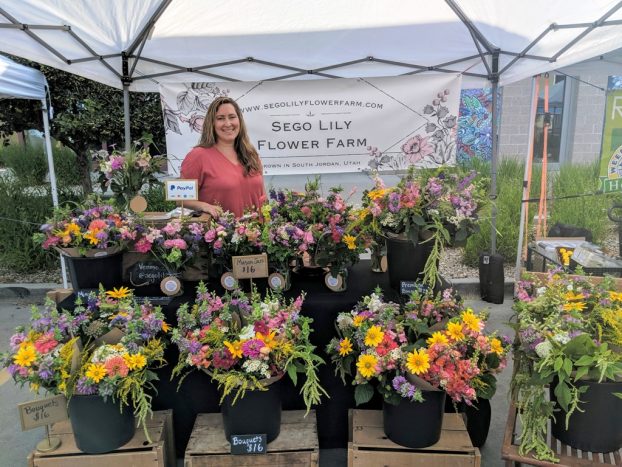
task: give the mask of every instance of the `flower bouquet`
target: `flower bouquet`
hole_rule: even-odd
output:
[[[166,160],[164,155],[150,155],[148,147],[136,146],[130,150],[122,152],[115,150],[111,153],[103,149],[92,154],[96,164],[96,170],[98,174],[98,181],[104,193],[109,187],[113,193],[115,201],[126,210],[132,198],[139,194],[142,187],[146,184],[150,186],[159,182],[155,175],[162,171],[162,165]]]
[[[303,251],[300,260],[304,267],[313,267],[326,268],[329,272],[325,278],[326,283],[332,290],[345,290],[347,273],[347,268],[356,263],[366,243],[365,239],[358,236],[358,231],[350,229],[355,220],[354,210],[341,195],[342,188],[331,188],[328,196],[324,199],[319,192],[319,178],[314,180],[307,182],[304,193],[289,191],[270,191],[271,219],[281,218],[286,222],[291,222],[304,232],[302,242],[299,246],[299,251]]]
[[[308,411],[325,393],[319,382],[316,368],[324,361],[313,352],[315,348],[309,341],[311,319],[299,314],[304,297],[288,302],[277,294],[269,292],[263,300],[254,290],[250,298],[238,292],[220,297],[213,293],[208,293],[202,282],[197,289],[197,301],[193,306],[183,305],[178,309],[178,327],[173,330],[172,341],[179,346],[180,353],[179,362],[172,372],[174,376],[182,375],[180,385],[186,372],[195,369],[205,370],[218,385],[222,395],[221,400],[227,437],[231,432],[241,434],[248,430],[256,429],[269,431],[269,441],[277,436],[280,423],[280,401],[271,385],[286,373],[296,385],[298,372],[304,373],[305,377],[300,391]],[[229,424],[236,406],[241,410],[259,409],[261,413],[254,417],[247,413],[241,427],[232,428]],[[268,427],[254,425],[269,420],[273,421],[275,416],[279,419]],[[263,433],[267,431],[250,431],[250,433]],[[249,400],[257,403],[248,404]]]
[[[552,435],[564,443],[579,449],[595,452],[615,451],[622,446],[622,423],[618,414],[622,411],[622,295],[618,292],[620,284],[610,277],[602,281],[552,271],[543,276],[528,276],[518,284],[517,297],[515,304],[517,339],[514,351],[515,371],[512,383],[514,398],[522,424],[521,442],[519,450],[522,456],[530,452],[538,459],[556,461],[555,454],[546,442],[547,422],[552,419]],[[546,393],[546,387],[550,387],[550,398]]]

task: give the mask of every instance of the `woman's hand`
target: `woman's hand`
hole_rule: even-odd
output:
[[[202,211],[208,214],[213,218],[218,218],[223,212],[222,208],[219,206],[213,205],[206,203],[204,203],[204,207],[201,208]]]

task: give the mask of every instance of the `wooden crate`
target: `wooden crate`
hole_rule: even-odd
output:
[[[55,289],[51,290],[46,293],[46,297],[58,304],[60,303],[68,297],[74,292],[73,289],[58,288],[60,289]]]
[[[185,452],[185,467],[206,467],[277,466],[289,467],[294,466],[318,466],[319,452],[315,411],[311,410],[305,418],[305,411],[283,411],[280,434],[275,440],[268,444],[266,454],[250,455],[230,455],[230,443],[225,438],[221,414],[198,414],[188,445]]]
[[[622,466],[622,449],[609,453],[593,453],[579,450],[569,447],[550,435],[550,425],[547,436],[547,442],[559,459],[559,463],[537,460],[530,455],[521,456],[518,451],[520,428],[518,421],[516,405],[512,404],[510,406],[502,448],[502,460],[504,458],[506,467],[512,467],[520,465],[528,465],[548,467],[581,467],[594,466],[598,467],[611,466]]]
[[[134,467],[175,467],[176,463],[173,430],[172,410],[154,412],[153,418],[147,421],[148,430],[153,443],[148,442],[142,427],[138,428],[133,438],[123,446],[110,453],[96,455],[83,453],[76,447],[71,426],[68,420],[53,425],[51,434],[60,438],[62,443],[57,450],[47,453],[41,453],[34,450],[27,458],[29,467]]]
[[[443,425],[440,440],[431,447],[416,449],[407,448],[392,442],[386,436],[383,430],[382,411],[376,410],[350,410],[349,419],[348,467],[479,467],[481,460],[479,449],[472,446],[471,442],[461,415],[453,413],[444,414]]]

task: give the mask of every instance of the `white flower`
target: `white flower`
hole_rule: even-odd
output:
[[[255,337],[255,333],[254,326],[252,325],[248,325],[241,329],[239,336],[239,340],[247,340],[251,339]]]
[[[250,359],[245,361],[242,365],[242,369],[248,373],[253,373],[260,374],[268,379],[271,375],[270,374],[268,365],[260,360]]]
[[[567,343],[571,340],[568,334],[566,333],[562,333],[564,334],[556,334],[553,336],[553,340],[562,344],[566,344]]]
[[[236,244],[240,242],[242,238],[237,232],[235,232],[232,237],[231,240],[232,243],[235,244]]]
[[[536,290],[536,291],[539,296],[544,294],[546,292],[547,288],[548,287],[541,287]]]
[[[552,350],[552,344],[548,341],[544,341],[536,345],[535,350],[536,354],[541,358],[545,358],[549,355]]]
[[[353,320],[352,316],[347,313],[340,313],[337,318],[337,325],[339,329],[345,329],[352,326],[353,322]]]
[[[394,349],[389,352],[389,359],[395,361],[400,359],[401,358],[402,358],[403,354],[402,350],[399,347]]]
[[[370,311],[375,312],[376,312],[380,309],[383,304],[378,295],[374,293],[372,293],[369,297],[369,299],[367,305]]]

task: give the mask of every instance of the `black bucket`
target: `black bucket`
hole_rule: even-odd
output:
[[[131,408],[125,404],[122,410],[118,402],[113,402],[111,397],[105,401],[100,395],[73,395],[69,401],[69,416],[77,448],[83,452],[91,454],[99,454],[114,451],[128,442],[133,438],[135,431],[135,419]]]
[[[229,394],[224,400],[221,409],[226,439],[230,440],[231,435],[262,434],[266,434],[268,443],[277,438],[280,432],[281,418],[281,398],[278,384],[271,384],[266,391],[246,391],[244,397],[239,399],[233,405],[234,394]]]
[[[391,238],[386,238],[388,270],[390,286],[395,290],[400,291],[401,281],[419,281],[423,279],[423,273],[425,265],[431,253],[433,246],[433,239],[423,243],[419,242],[416,247],[411,240],[407,239]]]
[[[98,289],[100,282],[107,289],[111,289],[122,285],[122,253],[118,252],[110,255],[95,257],[73,257],[65,256],[71,282],[74,290],[87,289]]]
[[[616,451],[622,447],[622,400],[612,394],[622,392],[622,382],[607,382],[581,381],[580,385],[588,385],[588,390],[581,395],[580,411],[576,409],[570,417],[568,428],[566,430],[566,413],[562,411],[555,412],[555,420],[552,424],[552,432],[553,436],[568,446],[585,451],[606,453]],[[553,386],[550,391],[551,400],[556,401]]]
[[[421,448],[431,446],[439,441],[441,434],[446,395],[444,391],[423,391],[424,402],[412,402],[402,398],[398,406],[383,402],[383,421],[385,434],[393,442],[409,448]]]

